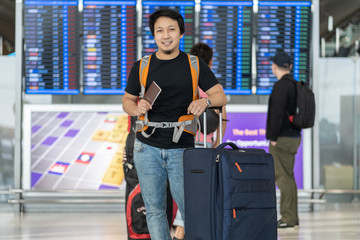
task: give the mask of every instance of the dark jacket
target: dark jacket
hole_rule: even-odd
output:
[[[295,111],[296,105],[296,92],[295,81],[291,74],[285,74],[280,80],[275,83],[271,94],[269,99],[267,120],[266,133],[266,138],[273,141],[276,141],[278,137],[300,137],[300,131],[292,126],[288,118],[289,115],[293,115]]]

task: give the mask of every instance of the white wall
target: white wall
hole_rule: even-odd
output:
[[[313,145],[314,149],[317,153],[314,158],[314,188],[321,188],[325,187],[326,181],[330,177],[325,175],[325,166],[337,163],[343,165],[351,165],[354,169],[354,178],[353,178],[355,189],[360,185],[359,171],[359,165],[357,161],[360,151],[360,104],[359,100],[360,92],[360,57],[355,58],[319,58],[312,71],[316,72],[313,80],[317,87],[315,92],[316,98],[317,118],[316,127],[318,130],[318,135],[315,134]]]
[[[318,81],[318,85],[319,87],[318,92],[319,96],[318,100],[317,107],[319,107],[319,121],[322,118],[326,118],[330,122],[336,124],[340,124],[340,116],[341,112],[340,107],[340,102],[341,96],[349,96],[356,95],[356,78],[358,78],[356,72],[358,67],[360,63],[360,59],[357,59],[356,62],[351,58],[320,58],[319,62],[319,66],[313,66],[318,67],[319,75],[319,79],[313,79],[313,81]]]
[[[15,128],[15,115],[14,111],[15,97],[15,90],[16,76],[15,78],[16,70],[16,60],[15,56],[0,56],[0,114],[0,127]]]
[[[13,128],[15,127],[15,114],[14,109],[15,101],[16,81],[21,81],[21,79],[16,79],[16,56],[0,56],[0,127]],[[23,100],[25,103],[40,104],[50,104],[52,101],[51,95],[25,95]]]

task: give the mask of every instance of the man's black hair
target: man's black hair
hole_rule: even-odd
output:
[[[194,45],[193,46],[190,51],[190,54],[197,56],[205,61],[205,63],[209,65],[210,62],[213,56],[213,49],[206,44],[202,43],[198,43]]]
[[[180,29],[180,34],[184,34],[185,30],[184,20],[182,16],[177,12],[174,10],[166,8],[162,8],[151,14],[149,18],[149,25],[151,32],[152,36],[154,36],[154,25],[158,18],[163,17],[167,17],[173,20],[177,21]]]

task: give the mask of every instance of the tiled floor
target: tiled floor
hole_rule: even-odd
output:
[[[47,240],[58,240],[62,239],[71,240],[91,240],[95,239],[104,240],[126,240],[126,230],[124,213],[28,213],[21,215],[10,212],[0,212],[0,239],[11,240],[17,239],[28,240],[38,239]],[[305,240],[337,240],[360,239],[360,203],[355,204],[325,204],[316,206],[314,212],[304,212],[300,213],[300,227],[295,229],[289,229],[279,230],[278,235],[278,239]]]

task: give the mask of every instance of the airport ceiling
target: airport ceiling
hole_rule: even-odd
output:
[[[0,34],[3,38],[3,54],[6,55],[14,51],[15,43],[15,0],[0,0]]]
[[[330,32],[328,30],[328,17],[331,16],[333,17],[333,30],[337,27],[341,27],[351,22],[356,23],[360,22],[360,0],[320,0],[320,38],[324,37],[328,40],[334,34],[334,30]],[[4,41],[4,55],[6,52],[6,50],[11,51],[11,47],[13,49],[15,45],[15,0],[0,0],[0,33],[3,37]]]
[[[328,39],[333,36],[336,28],[339,27],[341,28],[346,25],[350,23],[360,23],[360,0],[320,0],[320,38],[324,37],[324,38]],[[329,32],[328,29],[328,19],[329,15],[333,17],[333,31]]]

